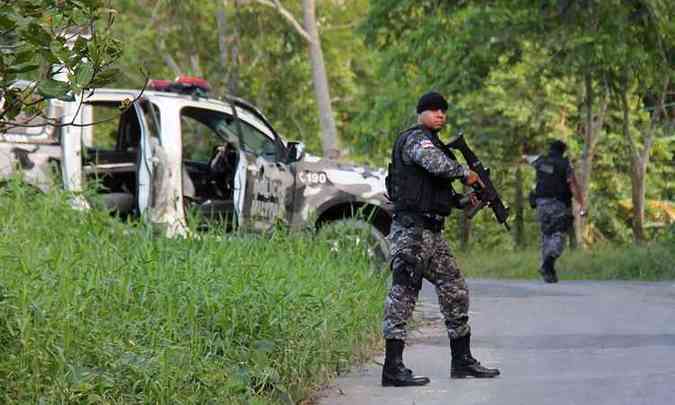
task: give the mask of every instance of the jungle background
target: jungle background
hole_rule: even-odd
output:
[[[35,9],[33,18],[55,24],[91,20],[99,28],[94,39],[75,47],[70,59],[61,56],[68,51],[50,43],[51,57],[70,61],[73,89],[97,86],[142,88],[147,78],[168,79],[183,75],[204,77],[212,86],[211,96],[237,95],[260,107],[285,139],[304,141],[309,152],[384,167],[395,135],[415,121],[414,106],[418,96],[432,89],[447,95],[451,103],[446,140],[461,130],[486,166],[491,168],[495,182],[511,211],[512,232],[502,232],[486,211],[472,221],[456,214],[448,226],[448,236],[457,241],[463,251],[480,244],[481,248],[520,248],[538,243],[533,210],[526,208],[527,194],[534,182],[534,171],[523,161],[523,155],[543,154],[552,138],[566,141],[589,211],[589,217],[576,216],[572,246],[588,246],[599,242],[640,243],[668,230],[675,217],[673,174],[675,166],[674,4],[663,0],[418,1],[402,0],[239,0],[205,1],[150,0],[70,1],[20,0],[3,17],[4,24],[32,41],[43,60],[18,52],[14,60],[5,51],[3,85],[19,75],[35,78],[44,76],[45,49],[40,49],[39,25],[15,16]],[[64,91],[69,87],[53,81],[47,83]],[[37,13],[42,2],[50,13]],[[44,85],[41,93],[55,92]]]
[[[311,153],[329,153],[322,141],[321,111],[314,93],[313,66],[307,40],[302,34],[308,7],[316,7],[316,21],[327,74],[340,158],[385,167],[395,135],[415,120],[414,106],[419,95],[433,88],[450,98],[448,140],[461,128],[483,162],[491,168],[500,192],[511,208],[513,232],[505,233],[495,224],[488,210],[471,223],[456,215],[448,228],[450,238],[458,241],[462,249],[531,246],[538,242],[533,210],[526,207],[526,196],[534,181],[534,172],[522,159],[522,155],[545,153],[549,140],[564,139],[589,205],[588,219],[577,217],[575,243],[588,245],[606,241],[626,243],[651,239],[675,220],[674,192],[675,156],[673,63],[675,59],[673,5],[666,1],[453,1],[365,0],[281,1],[211,1],[113,1],[119,13],[112,29],[125,43],[113,86],[142,86],[144,77],[137,66],[145,66],[151,78],[171,78],[183,73],[207,78],[217,94],[232,93],[251,101],[263,110],[285,138],[304,141]]]

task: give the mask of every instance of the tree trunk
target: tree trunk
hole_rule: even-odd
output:
[[[645,194],[645,179],[646,165],[640,158],[632,160],[631,165],[631,184],[632,188],[631,193],[633,209],[632,229],[634,241],[639,244],[645,242],[644,226]]]
[[[223,87],[223,93],[235,96],[238,94],[239,72],[239,61],[238,57],[240,40],[239,17],[239,10],[240,0],[234,0],[235,17],[230,26],[225,9],[226,5],[229,4],[230,0],[222,0],[219,4],[216,16],[218,34],[219,56],[223,76],[220,82]]]
[[[218,39],[220,63],[222,71],[222,78],[220,82],[225,88],[228,81],[229,71],[228,66],[229,62],[227,34],[227,23],[225,11],[225,1],[220,1],[216,15],[218,35]],[[227,93],[227,89],[223,92]]]
[[[593,113],[593,106],[595,99],[591,74],[587,73],[584,78],[584,91],[585,95],[584,110],[584,134],[583,132],[584,143],[577,173],[579,191],[583,199],[588,205],[588,200],[592,170],[592,165],[596,147],[601,135],[601,131],[606,115],[609,100],[606,87],[605,93],[601,101],[600,108],[597,113]],[[574,246],[580,247],[584,246],[583,237],[586,225],[586,218],[578,215],[579,210],[575,209],[573,229],[575,239]]]
[[[576,230],[575,232],[576,226],[575,221],[572,221],[567,237],[569,246],[571,250],[575,250],[579,247],[578,242],[576,236]]]
[[[321,142],[324,156],[330,159],[338,159],[340,154],[337,143],[337,131],[332,109],[329,87],[316,21],[316,9],[315,0],[303,0],[304,27],[301,26],[290,12],[282,6],[280,0],[255,0],[256,3],[275,8],[295,29],[307,41],[312,69],[313,85],[320,116]]]
[[[522,166],[518,164],[515,171],[515,192],[514,205],[515,215],[514,238],[516,249],[520,249],[525,246],[524,227],[524,200]]]
[[[634,241],[639,244],[643,243],[646,240],[644,230],[645,208],[645,196],[646,192],[645,179],[655,133],[661,119],[665,117],[665,100],[670,83],[667,79],[659,98],[657,107],[653,113],[648,126],[643,130],[642,137],[642,148],[640,149],[636,143],[630,132],[630,108],[627,95],[627,86],[624,85],[620,90],[621,103],[623,111],[623,132],[628,144],[631,163],[631,196],[633,208],[632,228]]]
[[[304,27],[310,38],[309,47],[309,52],[312,69],[313,82],[315,95],[318,105],[320,115],[321,141],[324,156],[331,159],[335,159],[339,157],[339,150],[337,144],[337,131],[331,105],[329,88],[319,36],[316,22],[315,9],[315,0],[303,0],[304,18]]]
[[[239,87],[239,57],[240,35],[240,16],[239,14],[240,0],[234,0],[235,14],[235,20],[233,26],[233,36],[230,49],[230,58],[231,64],[228,85],[228,90],[231,95],[238,95]]]
[[[157,39],[157,47],[165,63],[175,74],[177,76],[181,75],[183,71],[169,52],[166,48],[164,39]],[[160,29],[160,36],[162,35],[162,31]]]
[[[203,77],[204,75],[201,66],[201,62],[198,54],[197,53],[193,53],[190,55],[190,59],[193,75],[199,77]]]

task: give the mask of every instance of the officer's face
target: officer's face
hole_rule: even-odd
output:
[[[428,110],[423,112],[421,116],[421,123],[426,127],[433,130],[438,130],[442,129],[446,122],[446,115],[444,111],[440,109],[436,110]]]

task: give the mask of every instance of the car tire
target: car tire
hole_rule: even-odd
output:
[[[339,253],[345,243],[352,243],[358,245],[362,244],[365,239],[365,254],[367,255],[370,268],[375,271],[379,271],[388,268],[390,252],[390,245],[384,234],[372,224],[362,219],[350,218],[345,218],[336,220],[323,224],[319,231],[319,236],[328,239],[332,245],[331,250]]]

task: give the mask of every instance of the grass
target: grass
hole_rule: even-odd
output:
[[[556,264],[560,280],[633,280],[650,281],[671,280],[675,279],[675,240],[661,240],[641,246],[595,246],[588,250],[566,250]],[[518,252],[497,251],[478,254],[466,253],[460,254],[458,260],[466,277],[489,278],[524,279],[541,278],[537,270],[540,264],[539,252],[533,249]]]
[[[306,397],[318,386],[367,355],[379,333],[383,299],[387,287],[382,276],[368,271],[367,256],[359,250],[335,256],[328,241],[305,235],[290,237],[280,232],[267,237],[206,235],[202,238],[172,240],[148,237],[152,233],[139,224],[124,224],[99,211],[78,212],[69,208],[64,194],[36,195],[15,184],[0,193],[0,403],[207,404],[240,404],[296,403]]]
[[[171,240],[151,237],[152,231],[139,224],[121,222],[98,210],[79,212],[68,207],[66,194],[38,195],[12,182],[0,195],[0,403],[193,404],[251,404],[298,403],[354,362],[365,359],[379,339],[383,299],[387,289],[383,275],[371,272],[364,249],[332,253],[333,241],[307,234],[289,236],[281,231],[265,237],[208,234],[200,238]],[[640,247],[606,247],[588,252],[567,251],[559,263],[561,278],[662,280],[675,278],[675,248],[672,239]],[[538,254],[532,250],[523,252],[500,252],[460,255],[459,261],[467,277],[537,278]]]

